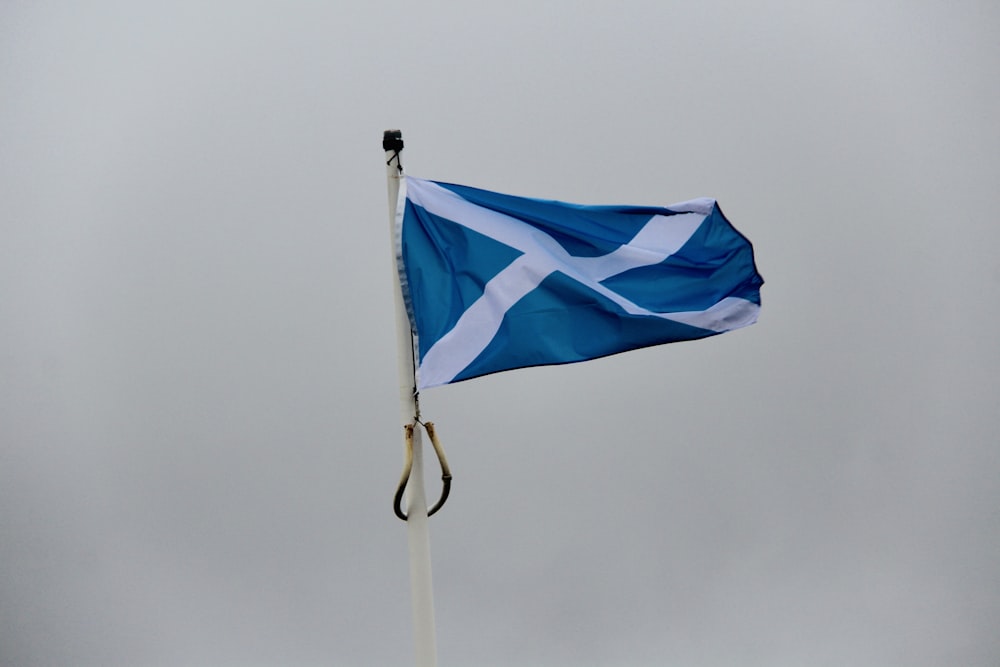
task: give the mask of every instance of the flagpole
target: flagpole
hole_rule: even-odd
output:
[[[412,434],[412,466],[407,487],[407,525],[415,654],[417,667],[436,667],[437,662],[432,583],[432,573],[426,499],[424,485],[421,428],[414,428]],[[414,353],[409,321],[403,302],[398,272],[394,260],[392,273],[395,308],[396,338],[399,386],[400,419],[403,427],[414,423],[418,416],[417,397],[415,384]],[[395,258],[395,231],[399,189],[402,175],[401,153],[403,146],[401,132],[397,130],[385,130],[382,146],[385,150],[392,258]]]

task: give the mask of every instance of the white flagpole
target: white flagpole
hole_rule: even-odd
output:
[[[417,667],[437,667],[430,547],[426,500],[424,486],[421,428],[413,428],[412,445],[412,466],[407,487],[407,524],[410,564],[411,595],[416,663]],[[413,424],[417,414],[413,345],[408,317],[403,303],[398,273],[393,260],[393,281],[399,385],[400,415],[402,426]],[[392,257],[395,258],[395,237],[396,215],[401,176],[401,153],[403,145],[400,131],[386,130],[383,141],[387,165],[387,180]]]

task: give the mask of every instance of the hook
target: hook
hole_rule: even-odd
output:
[[[449,497],[452,477],[442,446],[437,436],[433,422],[420,422],[418,418],[414,423],[408,424],[404,427],[406,448],[405,452],[404,469],[395,494],[393,505],[395,516],[404,521],[409,519],[402,509],[402,499],[412,470],[413,450],[413,434],[417,424],[421,424],[430,438],[439,462],[442,473],[442,492],[437,502],[427,512],[428,518],[436,513],[445,503]]]

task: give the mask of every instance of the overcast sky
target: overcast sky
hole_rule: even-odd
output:
[[[14,667],[286,667],[407,665],[413,660],[405,525],[392,516],[391,498],[402,464],[381,132],[401,127],[409,173],[506,192],[586,203],[664,204],[711,195],[755,245],[765,304],[758,325],[708,340],[652,348],[578,365],[516,371],[426,391],[423,415],[438,424],[455,477],[451,501],[430,523],[441,666],[727,666],[994,667],[1000,663],[1000,346],[1000,225],[1000,6],[984,1],[694,2],[57,2],[5,0],[0,15],[0,665]]]

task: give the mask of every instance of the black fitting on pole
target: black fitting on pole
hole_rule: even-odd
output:
[[[382,143],[384,151],[401,151],[404,146],[401,130],[385,130]]]
[[[393,160],[395,160],[398,173],[402,175],[402,166],[400,154],[404,146],[401,130],[385,130],[383,137],[383,148],[387,153],[391,151],[392,155],[386,162],[387,166],[392,164]]]

